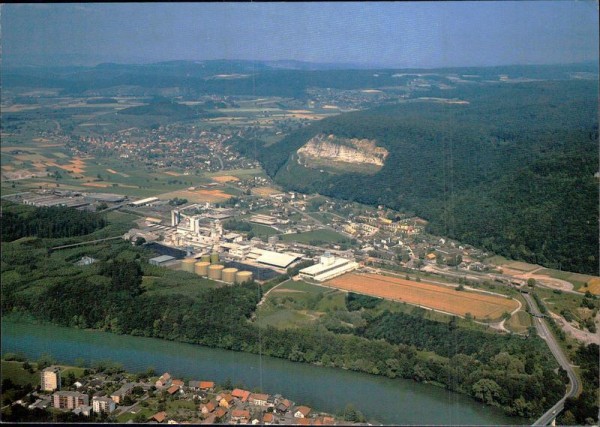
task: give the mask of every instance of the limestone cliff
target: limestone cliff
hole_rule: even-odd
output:
[[[383,166],[385,160],[388,155],[388,151],[384,148],[376,146],[376,141],[367,139],[347,138],[343,138],[331,135],[318,134],[312,138],[302,147],[297,151],[299,163],[307,167],[317,168],[326,165],[335,168],[346,168],[343,166],[369,166],[374,167],[378,170]]]

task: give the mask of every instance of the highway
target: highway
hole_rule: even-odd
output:
[[[532,314],[535,316],[534,323],[540,337],[545,340],[552,353],[562,368],[566,370],[570,381],[568,389],[564,397],[560,400],[537,420],[532,424],[536,426],[541,425],[549,425],[553,420],[563,409],[566,398],[575,396],[578,392],[580,388],[580,383],[573,369],[556,340],[550,331],[534,299],[528,294],[522,294],[530,309]]]

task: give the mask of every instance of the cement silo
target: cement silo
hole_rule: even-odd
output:
[[[187,258],[183,260],[181,264],[181,270],[186,271],[192,273],[194,273],[194,265],[196,261],[195,259],[191,258]]]
[[[252,272],[248,271],[238,271],[235,276],[235,283],[240,284],[252,281],[253,276]]]
[[[224,268],[222,271],[222,280],[225,282],[229,283],[233,283],[235,282],[236,274],[239,270],[236,268]]]
[[[208,277],[211,279],[215,280],[219,280],[221,279],[222,271],[225,267],[223,265],[215,264],[211,264],[208,268]]]
[[[196,262],[194,265],[195,273],[198,275],[205,277],[208,275],[208,268],[211,262],[207,262],[201,261],[200,262]]]
[[[219,254],[216,252],[212,252],[210,256],[210,260],[211,264],[217,264],[219,261]]]

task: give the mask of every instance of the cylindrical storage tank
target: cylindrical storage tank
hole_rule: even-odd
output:
[[[202,262],[206,262],[210,263],[210,255],[208,254],[203,254],[201,257],[200,261]]]
[[[215,264],[211,264],[208,268],[208,277],[211,279],[215,280],[219,280],[221,279],[222,271],[225,267],[223,265]]]
[[[252,272],[248,271],[240,271],[236,273],[235,278],[235,283],[240,284],[248,282],[252,280]]]
[[[196,262],[194,265],[195,273],[198,275],[205,277],[208,275],[208,268],[211,262],[207,262],[201,261],[200,262]]]
[[[216,252],[212,252],[210,256],[210,260],[211,264],[215,264],[219,262],[219,254]]]
[[[181,269],[184,271],[191,272],[189,273],[194,273],[194,265],[196,261],[195,259],[187,258],[189,259],[184,259],[181,264]]]
[[[222,280],[225,282],[230,283],[234,283],[235,281],[236,274],[239,270],[236,268],[224,268],[222,271]]]

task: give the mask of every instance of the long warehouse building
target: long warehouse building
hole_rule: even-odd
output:
[[[335,257],[328,252],[319,258],[321,259],[319,263],[303,269],[299,272],[301,277],[306,279],[313,280],[320,282],[329,280],[340,275],[357,269],[360,266],[355,261],[347,259]]]

